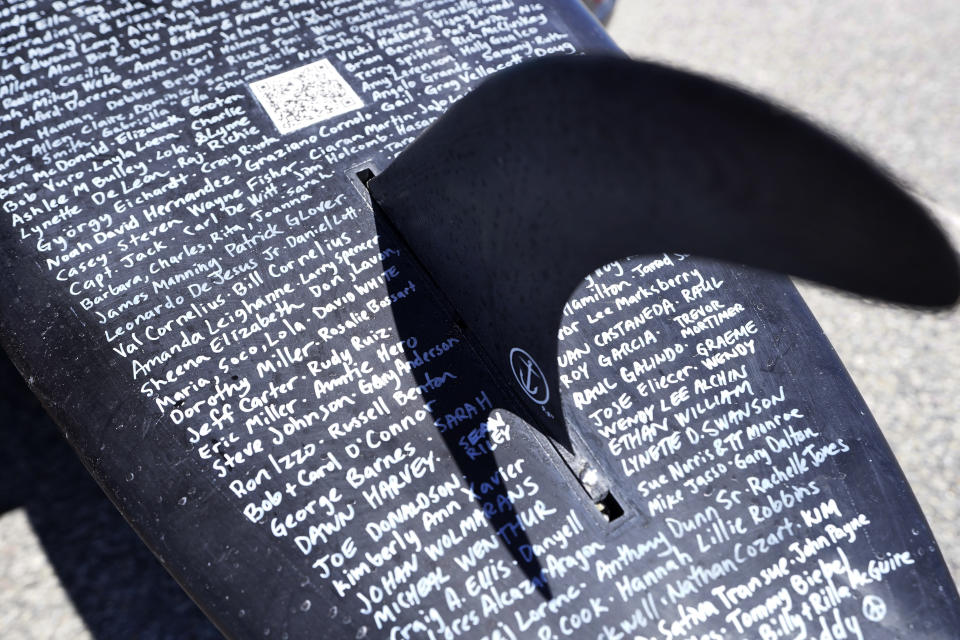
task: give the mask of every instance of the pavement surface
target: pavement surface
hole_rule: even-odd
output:
[[[916,193],[931,203],[943,226],[960,248],[960,72],[960,4],[953,0],[855,2],[840,0],[797,3],[715,0],[686,2],[619,0],[608,29],[613,37],[632,57],[655,60],[722,79],[772,99],[818,123],[877,160]],[[798,282],[803,295],[843,360],[890,444],[918,498],[956,581],[960,568],[960,312],[924,313],[871,302]]]
[[[960,244],[960,165],[960,47],[960,4],[953,0],[855,2],[838,0],[799,3],[706,0],[690,3],[619,0],[609,30],[629,53],[716,76],[771,97],[823,125],[876,158],[937,208],[945,227]],[[0,361],[0,596],[0,639],[216,638],[215,631],[150,556],[86,474],[6,362]],[[802,284],[801,289],[873,411],[915,491],[955,576],[960,576],[960,334],[959,313],[925,314],[869,302]]]

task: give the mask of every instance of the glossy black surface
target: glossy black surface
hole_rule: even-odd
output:
[[[448,202],[447,219],[461,223],[464,237],[444,233],[467,276],[448,283],[415,237],[395,238],[356,175],[366,167],[440,187],[466,175],[419,163],[390,165],[395,156],[480,80],[527,57],[612,47],[579,3],[443,2],[415,7],[399,0],[374,6],[359,2],[138,5],[11,5],[2,82],[9,109],[2,117],[4,207],[10,222],[0,238],[5,277],[0,336],[11,358],[114,504],[211,620],[229,637],[652,637],[941,636],[957,627],[957,596],[925,522],[880,433],[818,327],[787,279],[670,253],[640,256],[589,274],[572,253],[549,246],[550,218],[514,237],[517,249],[551,257],[524,276],[547,284],[552,269],[573,287],[556,343],[556,308],[534,361],[547,370],[558,345],[559,404],[576,437],[528,426],[509,362],[458,295],[489,302],[503,321],[532,311],[503,293],[518,274],[498,281],[491,228],[470,221],[504,202]],[[548,156],[535,168],[520,160],[525,149],[472,166],[480,183],[505,168],[518,203],[532,204],[518,182],[571,165],[573,157]],[[549,127],[556,111],[546,107],[538,120],[497,102],[473,134],[492,143],[517,124]],[[701,188],[666,195],[659,212],[706,210]],[[867,171],[853,195],[911,204]],[[532,397],[543,400],[530,363],[519,351],[514,366]],[[726,185],[726,174],[707,163],[700,184]],[[563,192],[570,205],[597,199],[572,188]],[[575,124],[589,134],[603,125],[587,118]],[[906,227],[928,239],[929,226]]]

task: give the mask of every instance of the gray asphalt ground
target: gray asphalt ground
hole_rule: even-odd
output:
[[[956,152],[960,138],[960,5],[954,0],[863,2],[838,0],[798,3],[704,0],[689,3],[620,0],[610,25],[612,35],[629,53],[717,76],[774,98],[822,124],[875,157],[937,207],[944,225],[960,247],[960,195],[960,157]],[[930,315],[884,306],[803,285],[803,293],[859,386],[913,486],[955,577],[960,575],[960,344],[958,313]],[[76,589],[71,599],[63,585],[87,584],[102,567],[81,567],[82,581],[51,564],[35,531],[46,525],[36,502],[32,511],[17,507],[0,516],[0,638],[98,638],[131,637],[89,614],[78,616]],[[164,632],[162,623],[140,637],[207,637],[209,630]],[[106,507],[97,512],[104,523],[91,530],[87,540],[122,525]],[[157,571],[147,558],[130,567],[123,576],[134,585],[143,571]],[[156,612],[170,621],[190,616],[188,611]],[[122,550],[136,541],[115,542],[124,557],[136,552]],[[19,482],[9,475],[2,482]]]
[[[956,0],[878,1],[829,0],[814,2],[699,0],[695,2],[619,0],[610,24],[611,35],[631,56],[655,60],[718,77],[770,97],[821,124],[880,161],[914,191],[933,204],[944,227],[960,247],[960,55],[960,4]],[[960,569],[960,312],[926,314],[865,301],[800,283],[802,293],[834,345],[873,412],[915,492],[956,580]]]

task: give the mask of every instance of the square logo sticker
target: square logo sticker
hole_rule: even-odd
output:
[[[249,84],[251,89],[281,134],[286,134],[362,107],[364,103],[327,59],[323,59]]]

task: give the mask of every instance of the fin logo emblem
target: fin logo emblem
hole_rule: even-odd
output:
[[[530,354],[520,348],[513,348],[510,353],[509,358],[511,369],[516,380],[528,397],[534,402],[540,405],[546,404],[549,399],[549,388],[542,370]]]

